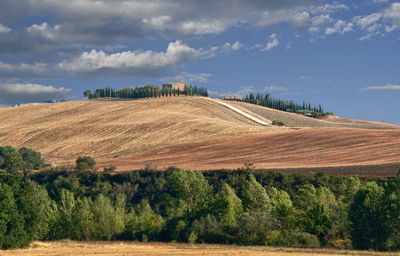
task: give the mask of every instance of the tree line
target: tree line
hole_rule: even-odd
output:
[[[28,246],[32,240],[55,240],[62,239],[85,240],[109,240],[172,241],[194,243],[219,243],[305,247],[331,247],[382,250],[398,250],[400,246],[400,177],[393,179],[361,180],[356,177],[328,176],[323,173],[309,174],[288,174],[256,169],[249,164],[237,170],[191,171],[171,167],[164,171],[147,170],[115,173],[111,173],[114,168],[109,167],[103,172],[91,170],[96,162],[88,156],[78,158],[76,171],[68,171],[61,167],[44,166],[39,160],[40,152],[17,150],[10,147],[0,147],[1,164],[0,179],[0,249]],[[39,167],[40,171],[30,172]],[[28,158],[24,152],[30,152]]]
[[[303,114],[309,114],[315,117],[325,116],[333,113],[330,112],[324,112],[324,111],[321,105],[313,106],[309,103],[303,102],[302,104],[298,104],[293,101],[289,101],[278,99],[271,98],[271,95],[268,93],[264,95],[261,93],[251,93],[243,97],[241,101],[240,99],[234,99],[236,100],[254,104],[275,109],[283,111],[296,113]]]
[[[208,97],[208,92],[206,88],[200,88],[196,86],[186,85],[183,91],[176,89],[151,85],[147,85],[143,87],[129,88],[124,88],[119,90],[108,87],[94,90],[95,91],[87,90],[83,93],[84,97],[91,99],[96,98],[117,98],[128,99],[147,98],[168,97],[184,95],[187,96],[203,96]]]

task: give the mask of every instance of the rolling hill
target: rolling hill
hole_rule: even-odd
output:
[[[293,168],[330,166],[375,165],[400,163],[400,126],[382,123],[344,119],[326,120],[319,120],[239,102],[228,102],[242,111],[262,120],[269,121],[277,119],[283,121],[287,127],[270,127],[264,126],[229,108],[207,98],[197,97],[175,97],[171,98],[146,99],[131,101],[79,101],[0,109],[0,137],[0,145],[10,145],[16,147],[26,146],[42,152],[48,161],[56,165],[73,165],[76,158],[82,155],[89,155],[95,157],[99,167],[111,165],[116,165],[119,170],[138,169],[150,163],[159,167],[174,166],[196,169],[237,168],[250,159],[258,168]]]

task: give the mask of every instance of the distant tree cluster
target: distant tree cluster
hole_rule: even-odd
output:
[[[271,98],[270,94],[268,93],[264,95],[261,93],[255,93],[257,94],[250,93],[244,97],[241,101],[258,105],[275,109],[288,112],[292,112],[302,114],[309,114],[314,117],[318,117],[327,115],[333,113],[326,112],[325,113],[321,105],[315,106],[311,106],[311,104],[303,102],[301,105],[294,103],[294,101],[288,101],[277,99]],[[239,101],[239,99],[235,99]]]
[[[149,98],[168,97],[184,95],[187,96],[203,96],[208,97],[208,93],[207,89],[203,88],[199,88],[195,86],[186,85],[183,91],[176,89],[151,85],[147,85],[143,87],[129,88],[124,88],[119,90],[111,88],[107,88],[97,89],[94,91],[87,90],[83,93],[84,97],[91,99],[96,98],[119,98],[126,99]]]
[[[256,170],[250,162],[239,170],[192,171],[173,168],[158,172],[150,170],[114,173],[112,167],[106,172],[91,171],[95,164],[91,157],[86,156],[77,158],[75,171],[67,171],[62,168],[46,167],[37,172],[23,175],[20,170],[36,164],[38,155],[26,148],[17,151],[11,147],[1,147],[2,163],[0,173],[0,249],[26,247],[34,239],[47,240],[69,239],[78,240],[108,240],[175,241],[193,243],[212,243],[307,247],[331,247],[382,250],[400,250],[400,176],[390,180],[363,181],[356,177],[327,176],[323,173],[311,174],[289,174]],[[42,160],[38,164],[43,167]]]

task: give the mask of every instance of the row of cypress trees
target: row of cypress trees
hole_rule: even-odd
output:
[[[151,85],[147,85],[143,87],[131,88],[115,89],[109,87],[97,89],[93,91],[87,90],[83,93],[84,97],[91,99],[96,98],[121,98],[126,99],[147,98],[168,97],[184,95],[187,96],[203,96],[208,97],[208,92],[206,88],[200,88],[196,86],[186,85],[183,91],[178,90],[169,88],[164,88],[157,86]]]

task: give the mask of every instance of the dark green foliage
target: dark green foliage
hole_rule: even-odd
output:
[[[89,99],[96,98],[115,98],[126,99],[149,98],[165,97],[178,96],[182,94],[186,96],[203,96],[208,97],[208,93],[207,89],[203,88],[199,88],[196,86],[186,85],[184,90],[182,93],[181,91],[169,88],[162,88],[158,86],[150,85],[145,85],[147,86],[132,88],[125,88],[118,90],[107,87],[108,88],[97,89],[94,91],[87,90],[83,93],[84,97],[88,97]]]
[[[384,180],[368,183],[353,177],[328,176],[322,173],[304,175],[279,173],[256,170],[249,165],[243,169],[232,171],[188,171],[172,168],[162,171],[141,171],[113,173],[90,171],[66,171],[61,168],[46,169],[25,177],[0,170],[0,248],[25,247],[34,239],[47,239],[101,240],[124,239],[146,241],[177,241],[195,243],[227,243],[306,247],[333,246],[349,246],[349,240],[356,249],[395,250],[400,248],[400,179]],[[21,154],[9,147],[3,147],[0,152],[4,154],[12,152]]]
[[[48,225],[51,211],[50,206],[51,202],[47,195],[47,192],[41,188],[34,185],[30,182],[15,174],[0,173],[0,249],[23,247],[27,246],[32,240],[44,238],[49,229]]]
[[[281,121],[277,120],[273,120],[272,123],[272,125],[279,126],[284,126],[284,123]]]
[[[265,96],[261,93],[255,94],[251,93],[245,96],[241,101],[267,107],[284,111],[297,113],[302,114],[316,118],[322,117],[333,113],[329,112],[325,113],[320,104],[318,107],[313,106],[312,108],[311,104],[306,104],[304,101],[302,105],[294,103],[293,101],[288,101],[277,99],[271,98],[269,92]],[[279,123],[275,124],[279,126]]]
[[[45,166],[40,152],[34,151],[26,147],[20,148],[17,152],[13,147],[7,146],[5,147],[0,147],[0,169],[5,169],[10,172],[16,172],[26,170],[30,170],[34,169],[37,170]]]
[[[96,163],[94,159],[92,157],[88,156],[81,156],[83,157],[78,157],[78,159],[76,161],[76,169],[79,171],[87,171],[94,168],[94,167]]]
[[[24,148],[20,148],[18,151],[21,155],[24,162],[24,169],[29,169],[38,170],[44,167],[44,162],[43,160],[40,152],[34,151],[28,148],[22,147]]]

